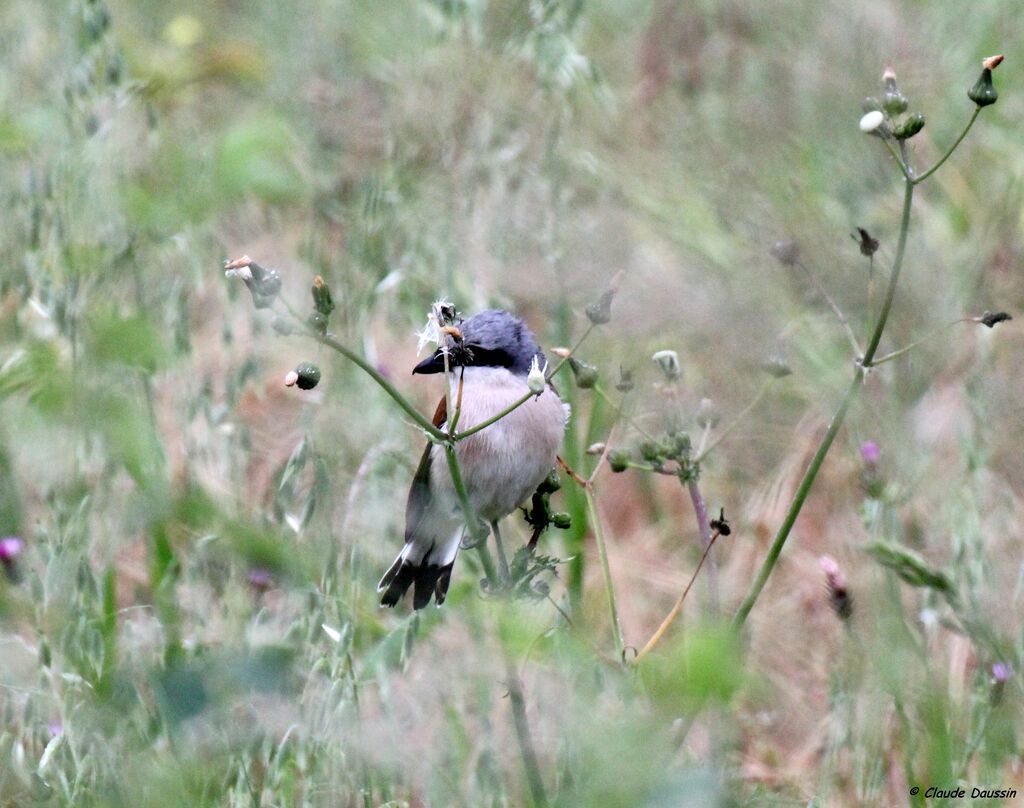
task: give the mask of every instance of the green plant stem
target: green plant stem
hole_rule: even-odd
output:
[[[599,555],[604,580],[613,632],[618,659],[623,660],[625,647],[616,601],[602,525],[597,509],[592,486],[585,486],[585,493],[589,519],[592,527]]]
[[[908,177],[905,181],[905,189],[896,254],[885,299],[874,330],[861,363],[863,367],[870,367],[877,351],[894,300],[904,256],[909,226],[915,183]]]
[[[464,431],[453,436],[454,441],[460,441],[492,425],[502,419],[537,395],[533,392],[529,392],[495,415],[483,421]],[[590,334],[594,327],[591,323],[576,343],[570,350],[566,356],[562,358],[548,374],[546,378],[549,382],[562,368]]]
[[[900,168],[901,172],[906,180],[912,182],[913,180],[911,172],[909,168],[904,161],[899,151],[893,146],[890,137],[882,137],[881,139],[896,161]]]
[[[436,427],[424,416],[395,388],[393,384],[361,357],[349,349],[336,339],[328,335],[315,334],[320,343],[334,350],[353,362],[365,372],[426,432],[438,441],[445,440],[446,436],[441,430]]]
[[[872,360],[871,367],[875,367],[892,360],[910,351],[916,347],[941,334],[947,330],[958,324],[966,322],[972,322],[971,318],[962,318],[946,324],[930,332],[924,336],[904,347],[876,359]]]
[[[616,414],[616,419],[620,418],[628,423],[630,427],[634,429],[650,441],[656,439],[625,411],[625,393],[620,404],[616,404],[600,384],[595,384],[593,390],[606,404],[614,409]]]
[[[933,174],[950,157],[966,136],[981,112],[982,107],[976,106],[974,111],[965,128],[944,155],[929,169],[919,176],[911,180],[914,185],[919,184]]]
[[[298,322],[306,332],[323,345],[330,348],[351,361],[372,378],[413,420],[420,427],[437,441],[445,441],[448,437],[424,416],[399,392],[396,387],[368,362],[339,341],[327,334],[317,332],[310,327],[282,295],[279,298],[292,318]]]
[[[845,315],[828,292],[824,285],[812,271],[803,262],[797,262],[797,265],[802,269],[818,292],[833,311],[845,331],[856,356],[861,356],[861,350],[855,334],[850,324]]]
[[[525,774],[535,808],[546,808],[549,804],[530,730],[523,687],[513,659],[504,637],[500,637],[506,673],[506,681],[516,735]]]
[[[495,520],[490,523],[491,530],[494,538],[498,561],[498,569],[502,586],[508,587],[511,582],[511,576],[507,558],[502,541],[498,520]]]
[[[693,459],[692,464],[697,465],[729,435],[757,405],[766,393],[775,380],[773,377],[764,382],[754,397],[748,404],[710,444],[699,453],[697,457]]]
[[[777,533],[749,593],[741,604],[733,620],[733,626],[737,629],[742,626],[757,600],[776,564],[783,548],[808,496],[823,463],[842,425],[850,405],[862,386],[865,369],[870,367],[879,345],[894,300],[905,251],[915,183],[905,174],[905,192],[896,253],[885,300],[866,352],[800,484],[784,520]]]
[[[486,546],[486,538],[489,532],[485,526],[481,523],[472,506],[463,479],[453,443],[445,440],[444,447],[449,469],[452,479],[468,529],[472,537],[489,584],[493,587],[497,587],[500,581],[494,567],[494,563]]]
[[[750,591],[736,613],[733,622],[735,628],[741,627],[749,614],[776,564],[783,547],[812,487],[823,462],[842,424],[850,404],[862,384],[863,370],[858,370],[827,430],[825,435],[801,481],[783,523],[780,527]]]

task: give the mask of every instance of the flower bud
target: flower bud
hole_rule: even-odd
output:
[[[269,308],[281,290],[282,284],[280,273],[275,270],[265,268],[251,260],[247,255],[224,263],[225,277],[237,277],[242,279],[251,293],[255,308],[260,309]]]
[[[321,379],[321,370],[315,365],[308,362],[302,362],[294,370],[286,374],[285,381],[286,386],[290,386],[297,385],[300,389],[307,390],[315,388]]]
[[[314,311],[307,319],[307,323],[312,330],[318,334],[324,334],[326,333],[328,321],[326,316],[318,311]]]
[[[604,452],[606,444],[602,442],[598,442],[589,445],[585,452],[587,455],[598,456]]]
[[[678,380],[681,376],[681,370],[678,355],[674,350],[662,350],[652,354],[652,360],[657,364],[667,380],[673,382]]]
[[[273,586],[273,577],[271,572],[264,568],[252,568],[247,575],[247,580],[254,593],[258,595],[263,594],[270,590]]]
[[[879,445],[874,441],[869,440],[862,444],[860,448],[860,454],[864,463],[869,466],[877,466],[881,458],[881,453]]]
[[[275,332],[282,336],[290,336],[294,331],[293,326],[289,320],[277,314],[271,321],[271,326]]]
[[[551,522],[555,528],[565,530],[571,528],[572,523],[571,514],[564,512],[557,512],[551,515]]]
[[[821,569],[825,575],[830,604],[835,612],[841,619],[845,620],[851,617],[853,612],[853,603],[847,587],[845,577],[835,559],[827,555],[820,558]]]
[[[547,375],[548,365],[546,361],[543,369],[540,368],[538,356],[534,356],[531,365],[527,380],[527,385],[530,391],[538,396],[543,393],[547,386]]]
[[[900,115],[906,111],[909,105],[908,99],[899,90],[895,88],[886,92],[883,98],[883,107],[886,113],[892,116]]]
[[[596,325],[600,325],[607,324],[611,319],[611,305],[617,289],[611,288],[602,293],[598,300],[586,307],[585,312],[590,322]]]
[[[322,277],[318,275],[313,279],[312,294],[315,310],[326,317],[329,316],[335,307],[330,290]]]
[[[616,385],[617,391],[624,393],[630,392],[634,387],[633,372],[630,370],[620,366],[620,371],[619,380]]]
[[[894,129],[893,134],[898,140],[905,140],[913,137],[921,131],[925,125],[925,118],[923,114],[919,113],[914,113],[908,117]]]
[[[991,667],[991,681],[990,704],[997,705],[1002,702],[1006,685],[1013,676],[1013,670],[1011,666],[1004,662],[996,662]]]
[[[773,356],[761,365],[762,369],[775,378],[783,378],[792,374],[792,371],[785,359],[780,356]]]
[[[556,470],[552,469],[544,480],[537,489],[538,493],[542,494],[549,494],[554,493],[561,489],[561,480]]]
[[[0,540],[0,563],[6,565],[13,562],[21,552],[24,544],[20,538],[13,536],[8,536]]]
[[[618,450],[610,452],[607,456],[607,460],[611,469],[615,473],[620,473],[625,471],[629,468],[630,460],[630,455],[627,451]]]
[[[641,442],[638,448],[641,458],[646,461],[651,463],[660,464],[665,458],[669,452],[667,447],[656,441],[650,440],[646,440]]]
[[[23,550],[23,543],[20,538],[13,536],[8,536],[0,540],[0,562],[9,580],[14,583],[20,582],[20,575],[17,564],[17,558]]]
[[[774,244],[770,250],[770,254],[783,265],[789,267],[795,266],[799,259],[799,245],[794,240],[780,240]]]
[[[862,103],[862,112],[867,113],[875,111],[881,111],[882,107],[881,103],[876,97],[866,97]]]
[[[992,80],[992,72],[1002,61],[1004,57],[1000,55],[987,58],[983,62],[983,70],[978,80],[968,92],[968,97],[980,107],[987,106],[996,102],[998,98],[998,93],[994,87]]]
[[[859,125],[860,130],[866,134],[872,134],[879,130],[885,119],[884,115],[881,111],[875,110],[865,113],[860,120]]]
[[[582,389],[589,389],[594,387],[598,379],[598,369],[594,366],[570,357],[569,361],[577,386]]]
[[[700,402],[696,416],[696,423],[702,428],[714,428],[720,422],[720,414],[710,398],[702,398]]]

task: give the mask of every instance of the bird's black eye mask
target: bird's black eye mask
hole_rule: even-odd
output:
[[[514,360],[511,354],[505,349],[488,349],[464,342],[455,344],[448,348],[448,365],[450,369],[461,367],[484,367],[511,368],[514,364]],[[422,361],[413,368],[412,374],[430,374],[443,373],[445,369],[444,350],[439,347],[432,356]]]

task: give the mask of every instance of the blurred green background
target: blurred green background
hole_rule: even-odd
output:
[[[358,369],[300,336],[279,337],[222,263],[244,253],[282,273],[285,295],[305,311],[313,275],[325,277],[338,303],[331,331],[383,371],[429,415],[440,389],[412,376],[416,332],[433,300],[447,295],[465,312],[501,305],[525,317],[545,347],[571,344],[588,324],[582,311],[622,272],[612,318],[580,350],[612,391],[622,366],[637,380],[624,407],[648,431],[693,416],[701,399],[711,398],[727,424],[763,387],[765,361],[783,356],[794,374],[777,382],[704,464],[701,484],[710,509],[726,508],[734,533],[715,548],[723,611],[730,614],[746,592],[802,470],[850,376],[853,358],[843,333],[805,275],[772,259],[771,245],[789,238],[862,336],[893,258],[901,198],[898,171],[881,143],[858,132],[863,97],[879,94],[886,64],[928,125],[909,145],[919,169],[943,154],[974,110],[966,95],[986,55],[1007,53],[995,79],[1001,94],[947,165],[918,190],[902,283],[882,350],[893,350],[953,319],[1022,308],[1023,24],[1019,3],[657,2],[153,2],[149,0],[7,0],[0,14],[0,532],[21,541],[0,582],[0,805],[308,805],[511,806],[531,804],[511,720],[504,654],[520,674],[548,799],[561,806],[904,805],[911,786],[1021,787],[1022,554],[1024,345],[1017,319],[993,330],[965,323],[872,373],[740,643],[716,624],[704,579],[648,665],[626,671],[615,657],[600,570],[581,494],[568,483],[553,499],[574,525],[544,534],[541,551],[568,561],[544,579],[550,596],[510,604],[481,596],[475,556],[463,553],[444,609],[381,611],[373,587],[401,544],[404,498],[424,437]],[[626,643],[641,648],[689,580],[701,554],[690,502],[675,480],[601,471],[595,486]],[[642,437],[593,391],[574,389],[567,375],[560,383],[575,408],[564,456],[589,474],[596,440],[629,450]],[[873,539],[905,546],[951,577],[957,596],[910,586],[863,551]],[[830,611],[818,558],[827,552],[846,571],[856,611],[846,624]],[[681,395],[670,395],[649,356],[662,348],[680,352]],[[303,359],[320,364],[324,379],[314,392],[284,388],[283,375]],[[849,234],[863,225],[882,243],[872,270]],[[867,469],[857,449],[868,440],[881,446],[881,462]],[[505,540],[517,546],[528,528],[510,516]]]

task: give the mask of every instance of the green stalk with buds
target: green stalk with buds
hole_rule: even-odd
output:
[[[834,415],[820,444],[804,474],[785,517],[773,541],[749,592],[734,617],[733,626],[738,629],[744,624],[775,567],[785,544],[852,403],[862,387],[866,373],[882,360],[893,358],[891,354],[876,361],[877,353],[894,301],[904,260],[915,187],[934,173],[950,156],[965,138],[984,107],[994,104],[998,95],[992,83],[992,72],[1002,61],[1002,55],[984,59],[982,73],[978,81],[967,93],[976,106],[965,128],[946,153],[931,168],[916,176],[907,154],[906,140],[920,132],[924,125],[924,118],[916,113],[902,119],[910,104],[896,86],[896,76],[890,68],[884,74],[885,94],[882,104],[869,98],[859,126],[863,132],[880,138],[893,155],[903,175],[904,193],[896,250],[885,297],[871,333],[864,355],[859,358],[850,384]]]

